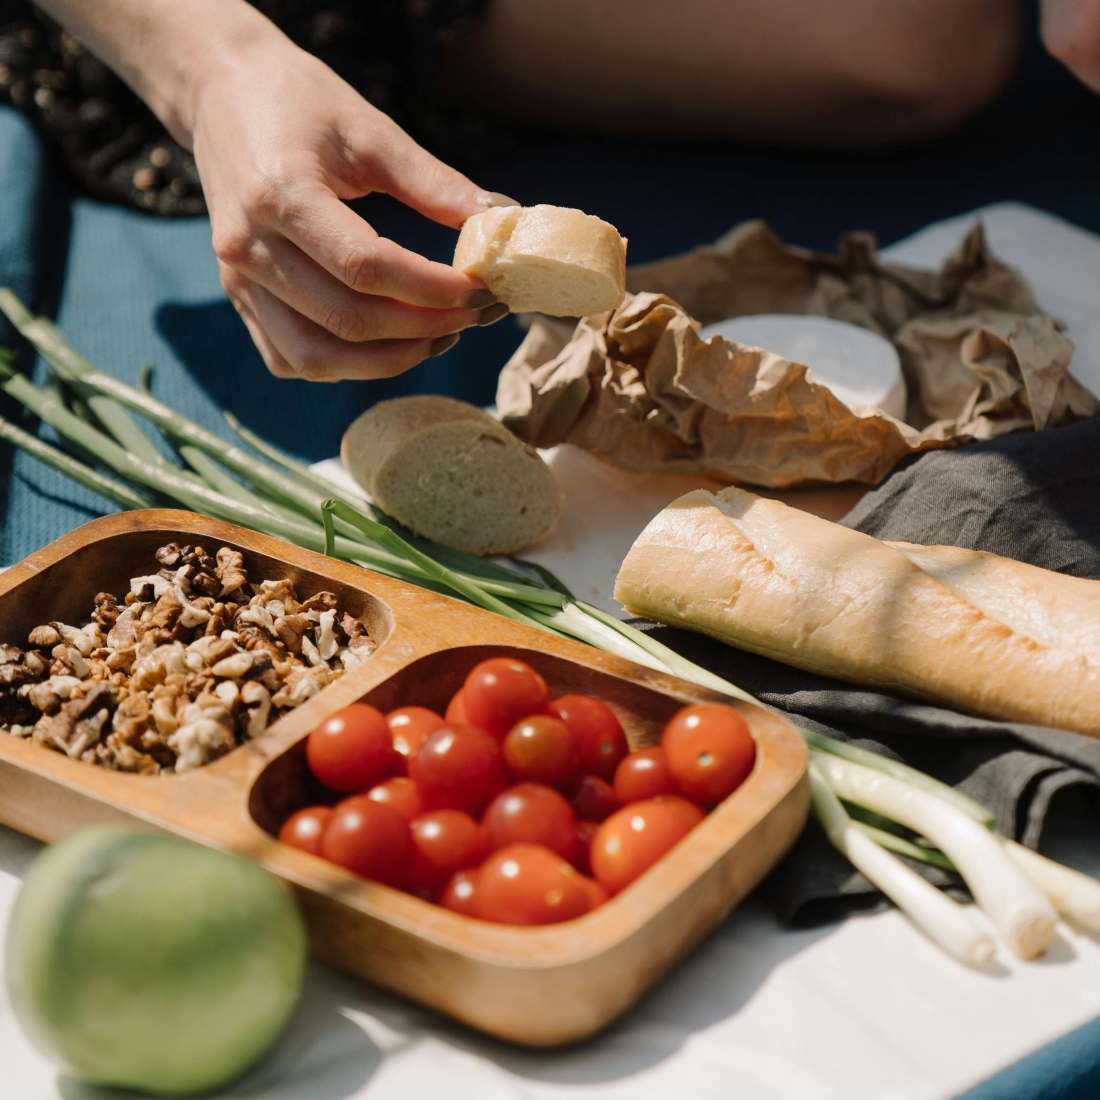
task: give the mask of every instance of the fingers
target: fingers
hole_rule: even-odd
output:
[[[373,113],[355,116],[345,127],[350,170],[359,175],[363,189],[383,191],[435,221],[458,229],[466,219],[493,206],[520,205],[505,195],[483,190],[461,173],[439,160],[418,144],[396,124]]]
[[[390,338],[432,338],[459,331],[482,320],[482,311],[459,308],[432,309],[408,304],[393,298],[354,291],[284,238],[264,236],[253,243],[248,262],[236,264],[236,271],[262,286],[295,310],[340,339],[350,342],[362,342]]]
[[[324,187],[298,190],[281,201],[279,211],[258,210],[258,222],[270,232],[269,236],[282,235],[352,291],[391,298],[414,305],[444,309],[461,309],[471,301],[484,304],[485,289],[482,283],[448,265],[428,260],[377,234],[371,226]],[[256,240],[255,231],[215,234],[215,253],[232,267],[245,268],[252,263]]]
[[[223,269],[223,283],[270,371],[278,377],[297,377],[312,381],[336,381],[344,379],[382,379],[402,373],[429,356],[441,354],[458,342],[457,333],[435,338],[377,340],[367,343],[353,343],[341,340],[294,310],[261,286],[243,279],[238,273]]]

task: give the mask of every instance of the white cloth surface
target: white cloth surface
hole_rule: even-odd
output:
[[[303,1000],[287,1032],[263,1064],[220,1096],[241,1100],[428,1100],[445,1094],[450,1100],[668,1100],[718,1100],[945,1100],[1100,1014],[1100,941],[1063,926],[1054,948],[1038,963],[1022,964],[1003,956],[986,972],[968,971],[932,946],[896,912],[851,919],[838,926],[799,932],[783,931],[759,903],[750,899],[616,1027],[578,1049],[530,1053],[485,1039],[434,1014],[321,967],[311,967]],[[566,519],[550,541],[529,556],[557,572],[579,595],[607,605],[616,568],[635,536],[658,509],[699,482],[680,478],[634,478],[565,447],[550,455],[567,494]],[[1028,275],[1044,307],[1066,320],[1078,348],[1074,369],[1080,379],[1100,392],[1100,318],[1089,298],[1100,284],[1100,239],[1041,212],[1014,203],[981,210],[995,251]],[[133,1095],[94,1089],[59,1076],[24,1039],[0,990],[0,1099],[5,1100],[119,1100]],[[954,246],[973,215],[932,226],[885,252],[913,265],[934,266]],[[0,829],[0,929],[37,844],[9,830]]]

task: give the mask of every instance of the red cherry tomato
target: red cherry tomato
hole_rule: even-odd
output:
[[[610,892],[600,883],[593,879],[588,877],[584,877],[583,882],[588,895],[589,911],[590,912],[606,902],[610,899]]]
[[[614,791],[623,804],[649,799],[659,794],[672,793],[676,790],[668,766],[664,751],[659,745],[632,752],[621,761],[615,772],[613,783]]]
[[[412,855],[412,845],[407,824],[395,810],[364,795],[358,795],[344,800],[336,806],[323,834],[320,854],[325,858],[364,877],[393,886],[402,886],[406,881]]]
[[[495,849],[518,842],[542,845],[566,859],[572,858],[576,844],[575,826],[576,820],[572,807],[560,793],[550,787],[533,783],[521,783],[509,788],[495,798],[485,812],[484,823],[487,829],[491,846]]]
[[[588,912],[591,897],[582,877],[570,864],[546,848],[539,845],[518,843],[509,845],[492,854],[479,869],[476,892],[478,915],[486,920],[516,925],[541,925],[573,919]]]
[[[430,809],[456,808],[475,815],[504,786],[505,780],[499,745],[495,739],[481,729],[456,724],[443,726],[430,735],[410,765],[410,774]]]
[[[513,725],[527,717],[544,711],[549,698],[546,683],[536,671],[522,661],[506,657],[497,657],[482,662],[471,671],[462,688],[464,703],[470,723],[503,739]]]
[[[425,811],[423,799],[415,783],[405,776],[397,776],[386,780],[370,789],[367,793],[368,798],[390,807],[407,823]]]
[[[578,871],[585,875],[592,875],[590,857],[591,845],[599,826],[597,822],[581,820],[576,823],[575,830],[576,843],[573,857],[571,861]]]
[[[414,851],[410,880],[412,886],[432,890],[442,886],[458,871],[475,867],[489,854],[489,844],[484,828],[468,814],[460,810],[444,809],[429,812],[414,819],[409,825]]]
[[[446,724],[444,718],[430,709],[418,706],[406,706],[395,710],[386,715],[386,721],[392,734],[394,748],[404,759],[405,765],[418,752],[423,743],[432,732]]]
[[[576,777],[579,765],[579,757],[574,738],[568,727],[559,719],[549,715],[532,715],[515,724],[504,739],[502,749],[505,765],[511,776],[518,781],[529,781],[554,785],[564,785]]]
[[[627,754],[629,749],[621,724],[612,711],[601,701],[589,695],[577,694],[563,696],[549,703],[548,711],[562,720],[574,735],[580,757],[580,771],[611,780],[619,763]]]
[[[611,785],[597,776],[586,775],[579,782],[573,792],[571,801],[575,812],[579,819],[595,822],[601,822],[623,805]]]
[[[338,791],[361,791],[390,774],[394,753],[392,736],[382,713],[370,705],[354,704],[330,716],[309,735],[306,745],[307,761],[312,772],[323,785]]]
[[[467,725],[472,724],[467,713],[463,693],[461,689],[451,698],[445,712],[445,724],[458,724]]]
[[[453,875],[439,895],[438,904],[468,917],[478,917],[477,891],[479,876],[479,869],[465,869],[457,872]]]
[[[618,811],[600,825],[591,847],[591,864],[594,877],[613,893],[619,892],[655,863],[691,830],[681,809],[671,804],[648,800],[629,805]]]
[[[684,708],[671,719],[664,730],[662,740],[669,771],[679,791],[698,802],[711,807],[723,800],[744,781],[752,770],[755,759],[755,745],[746,722],[735,709],[721,704],[702,704]]]
[[[666,805],[678,812],[687,824],[689,829],[693,828],[706,817],[707,811],[696,803],[678,794],[663,794],[654,797],[652,801]]]
[[[320,854],[321,841],[324,830],[333,812],[332,807],[322,806],[315,806],[299,810],[285,821],[278,833],[278,839],[283,843],[315,855]]]

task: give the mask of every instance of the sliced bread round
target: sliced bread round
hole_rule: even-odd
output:
[[[482,280],[491,291],[514,312],[534,311],[554,316],[582,317],[616,308],[624,300],[626,242],[612,225],[579,210],[546,205],[491,208],[468,219],[461,230],[453,262],[455,267]]]
[[[562,495],[550,470],[534,449],[524,444],[482,409],[441,396],[418,395],[382,401],[356,419],[343,436],[341,455],[346,468],[384,511],[418,534],[443,544],[480,555],[512,553],[544,537],[555,526],[562,508]]]

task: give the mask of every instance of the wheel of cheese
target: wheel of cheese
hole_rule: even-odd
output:
[[[826,386],[838,399],[851,407],[874,406],[898,419],[905,419],[907,392],[897,351],[888,340],[862,327],[833,319],[814,316],[779,314],[760,314],[734,318],[702,328],[700,335],[705,340],[717,335],[741,344],[764,349],[809,367],[815,381]]]

